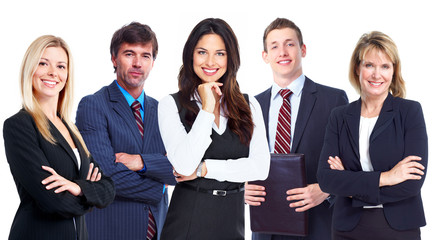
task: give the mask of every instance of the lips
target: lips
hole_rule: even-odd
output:
[[[51,80],[42,79],[42,83],[43,82],[45,86],[52,88],[56,86],[57,85],[57,81]]]
[[[370,85],[374,86],[378,87],[376,86],[380,86],[384,83],[382,82],[380,82],[368,81]]]
[[[202,68],[203,71],[205,75],[210,76],[212,76],[216,74],[218,70],[218,68]]]
[[[281,65],[287,65],[291,63],[293,61],[291,60],[283,60],[276,62]]]

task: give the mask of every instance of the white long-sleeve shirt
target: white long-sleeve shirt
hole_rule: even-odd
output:
[[[189,176],[195,171],[212,141],[211,136],[213,128],[217,134],[223,134],[226,129],[228,120],[223,112],[223,108],[221,106],[219,129],[214,122],[215,118],[214,114],[202,110],[202,106],[199,100],[199,95],[194,98],[200,110],[188,134],[180,118],[177,106],[173,97],[170,95],[164,98],[159,102],[158,111],[159,126],[161,135],[167,152],[167,157],[177,172],[183,175]],[[256,180],[263,180],[267,178],[270,164],[270,157],[266,140],[265,126],[260,106],[255,97],[250,97],[249,102],[252,114],[252,119],[254,123],[254,130],[250,144],[248,157],[236,159],[225,159],[221,160],[209,159],[205,159],[207,170],[206,178],[213,179],[220,181],[242,182]]]

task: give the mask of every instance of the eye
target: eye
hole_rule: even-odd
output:
[[[287,46],[291,47],[296,46],[292,43],[288,43]]]
[[[39,62],[39,66],[46,66],[49,65],[45,62]]]
[[[390,69],[390,66],[388,65],[383,65],[383,68],[386,69]]]
[[[63,70],[67,68],[66,67],[65,65],[58,65],[58,68]]]
[[[373,66],[373,65],[369,63],[368,63],[364,65],[366,66],[364,67],[369,68]]]
[[[225,56],[225,53],[223,52],[217,52],[217,56]]]
[[[199,50],[198,53],[200,55],[205,55],[207,53],[205,51]]]
[[[278,47],[275,45],[270,48],[272,49],[276,49]]]

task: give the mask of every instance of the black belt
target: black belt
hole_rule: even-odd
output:
[[[201,188],[198,186],[192,186],[188,184],[182,184],[180,185],[191,190],[197,191],[199,192],[211,194],[215,196],[219,196],[224,197],[229,194],[232,194],[241,192],[245,190],[244,184],[239,187],[235,189],[229,190],[223,190],[209,189]]]

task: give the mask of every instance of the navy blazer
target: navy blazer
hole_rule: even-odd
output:
[[[291,153],[301,153],[305,154],[307,182],[309,184],[317,183],[316,175],[319,158],[324,138],[325,128],[332,109],[338,106],[348,104],[348,99],[346,93],[342,90],[329,87],[316,83],[306,77],[302,92],[296,124]],[[314,239],[319,240],[330,239],[331,229],[331,216],[332,212],[327,201],[309,210],[309,234],[305,239]],[[268,138],[269,109],[271,100],[271,87],[255,97],[261,106],[266,127],[267,137]],[[253,233],[253,239],[258,240],[270,239],[272,235]],[[283,239],[291,239],[288,235]]]
[[[336,195],[333,220],[334,228],[339,231],[350,231],[356,227],[362,214],[363,206],[382,204],[385,216],[390,226],[397,230],[405,230],[417,228],[425,225],[425,219],[420,191],[424,181],[425,176],[420,180],[409,180],[393,186],[379,187],[379,180],[381,172],[388,171],[407,156],[414,155],[422,157],[421,163],[426,167],[428,158],[428,148],[426,128],[421,106],[418,102],[393,97],[390,92],[384,103],[374,128],[371,134],[369,152],[374,171],[370,172],[362,171],[359,154],[359,126],[361,110],[361,99],[346,106],[335,109],[331,116],[326,130],[325,141],[321,154],[318,174],[319,184],[323,190]],[[331,170],[327,161],[329,156],[340,156],[346,171]]]
[[[102,210],[93,211],[86,216],[90,239],[110,240],[125,239],[143,239],[146,235],[148,220],[148,210],[151,209],[156,221],[158,234],[162,229],[168,206],[168,198],[167,191],[163,194],[164,184],[174,185],[176,182],[172,172],[172,167],[165,155],[166,153],[159,131],[157,115],[157,101],[145,94],[144,115],[144,137],[141,136],[131,109],[114,80],[109,86],[104,87],[94,94],[85,97],[80,101],[77,112],[76,123],[91,153],[107,175],[113,179],[116,187],[116,197],[112,205]],[[130,154],[140,154],[147,169],[143,174],[129,170],[124,164],[115,162],[115,153],[124,152]]]
[[[104,207],[111,203],[115,196],[114,184],[111,179],[103,174],[101,180],[96,182],[86,181],[90,162],[98,166],[91,157],[87,156],[81,144],[68,128],[70,134],[79,152],[81,160],[80,168],[78,171],[77,159],[72,149],[66,140],[50,121],[50,131],[57,144],[51,144],[42,136],[30,114],[23,109],[5,121],[3,130],[6,155],[21,201],[10,231],[9,239],[52,239],[77,240],[88,239],[85,222],[83,215],[93,207]],[[42,166],[48,166],[52,168],[61,176],[78,184],[84,195],[76,197],[66,191],[61,193],[54,193],[55,189],[47,190],[41,181],[52,174],[42,169]]]

